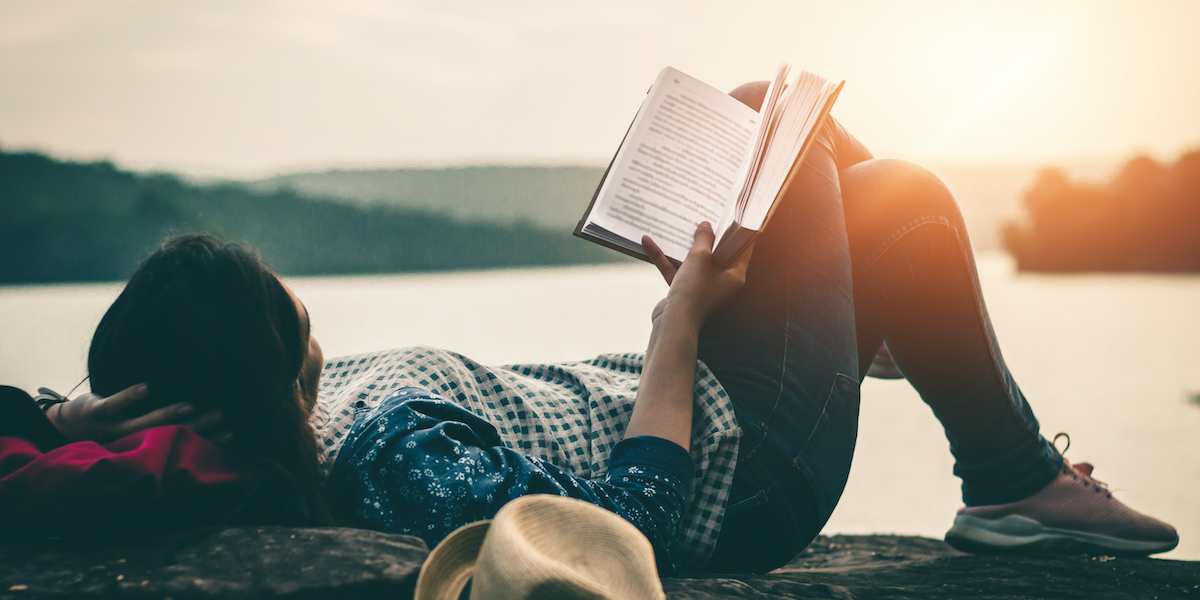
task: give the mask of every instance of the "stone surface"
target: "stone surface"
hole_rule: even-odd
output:
[[[390,600],[411,597],[419,567],[427,553],[426,545],[416,538],[353,529],[260,527],[189,532],[152,540],[114,544],[66,542],[44,542],[0,547],[0,599],[64,598],[170,598],[178,600],[193,598],[386,598]]]
[[[22,600],[40,598],[170,598],[174,600],[226,598],[339,598],[400,600],[411,597],[418,569],[428,551],[417,538],[350,529],[303,529],[266,527],[195,531],[156,539],[116,544],[49,542],[0,545],[0,600]],[[787,566],[768,575],[668,579],[663,585],[670,600],[729,598],[767,600],[794,598],[876,599],[927,598],[1065,598],[1200,598],[1200,562],[1077,556],[977,556],[959,553],[941,541],[907,536],[823,536]]]
[[[1200,562],[1102,556],[978,556],[958,552],[940,540],[905,536],[835,536],[819,538],[790,564],[766,576],[678,580],[663,583],[670,600],[722,598],[768,599],[801,598],[874,599],[920,599],[1102,598],[1148,600],[1174,598],[1200,598]]]

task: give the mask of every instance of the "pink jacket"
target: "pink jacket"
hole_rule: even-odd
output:
[[[125,533],[217,523],[236,513],[253,491],[257,479],[242,472],[221,449],[183,426],[150,428],[106,444],[66,441],[24,392],[11,387],[0,387],[0,538],[14,534],[60,537],[107,533]]]

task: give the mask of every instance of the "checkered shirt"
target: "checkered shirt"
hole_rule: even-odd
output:
[[[330,359],[322,372],[319,399],[310,420],[322,450],[321,463],[327,475],[353,423],[356,405],[373,408],[396,387],[419,386],[465,407],[496,427],[506,447],[545,460],[581,478],[600,479],[606,473],[611,450],[622,438],[631,413],[644,360],[644,354],[607,354],[582,362],[487,367],[457,353],[426,347],[415,347]],[[729,396],[709,369],[698,360],[691,451],[695,467],[694,482],[680,528],[684,568],[700,568],[710,557],[719,533],[733,477],[740,433]]]

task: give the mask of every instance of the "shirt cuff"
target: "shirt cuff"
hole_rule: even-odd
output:
[[[624,439],[615,446],[610,455],[609,472],[625,466],[643,466],[656,469],[676,478],[685,490],[689,489],[694,473],[694,465],[691,455],[678,444],[665,439],[651,436],[638,436]]]

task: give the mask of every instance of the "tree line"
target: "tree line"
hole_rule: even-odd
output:
[[[172,175],[131,173],[104,161],[86,163],[63,161],[38,153],[0,151],[0,284],[122,280],[130,274],[141,258],[172,234],[202,231],[253,245],[283,275],[383,273],[591,263],[624,260],[619,254],[572,237],[570,230],[552,231],[524,222],[501,224],[463,222],[428,212],[387,207],[360,207],[309,196],[287,189],[259,193],[233,183],[203,186],[189,184]]]
[[[1092,271],[1200,272],[1200,150],[1185,153],[1172,163],[1164,164],[1143,155],[1129,160],[1112,180],[1104,184],[1073,183],[1062,171],[1051,169],[1042,172],[1024,197],[1027,220],[1007,223],[1002,230],[1003,245],[1015,257],[1019,270],[1056,272]]]

